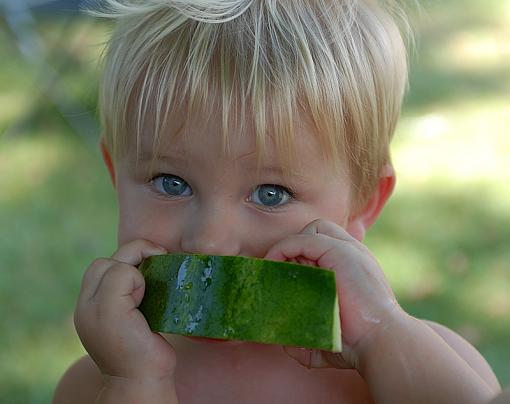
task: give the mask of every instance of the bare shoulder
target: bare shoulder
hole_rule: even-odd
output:
[[[89,356],[84,356],[73,364],[65,373],[59,383],[56,389],[53,400],[53,404],[65,404],[69,403],[78,404],[87,404],[94,403],[98,394],[102,387],[102,380],[100,372],[96,365]]]
[[[492,369],[485,359],[471,344],[458,334],[446,327],[440,324],[431,321],[423,320],[430,327],[452,348],[468,363],[471,368],[477,372],[480,376],[488,385],[488,386],[496,391],[500,391],[501,387]]]
[[[490,404],[510,404],[510,388],[505,390],[492,401],[491,400]]]

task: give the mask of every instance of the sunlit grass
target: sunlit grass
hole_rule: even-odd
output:
[[[0,129],[7,127],[7,124],[14,122],[18,119],[24,114],[28,100],[25,94],[18,92],[11,91],[13,92],[6,92],[0,93],[0,110],[3,112],[0,116]]]
[[[442,108],[419,115],[403,117],[396,135],[396,146],[394,150],[394,162],[401,179],[407,184],[421,183],[433,179],[439,182],[449,181],[463,184],[480,181],[501,185],[510,179],[509,161],[510,151],[510,138],[507,134],[507,130],[510,126],[510,101],[506,99],[492,99],[482,103],[472,100],[455,104],[448,109]],[[507,195],[508,186],[500,190]]]
[[[42,137],[37,139],[23,138],[8,145],[4,145],[4,150],[3,157],[0,161],[0,172],[2,172],[0,179],[0,189],[2,189],[0,196],[0,201],[4,203],[16,203],[21,199],[28,198],[38,192],[39,187],[48,181],[48,178],[54,174],[55,169],[65,164],[69,164],[68,159],[70,157],[64,144],[59,141],[49,142],[47,138]]]
[[[508,40],[510,33],[510,0],[501,0],[493,3],[493,9],[490,4],[478,3],[493,12],[492,17],[486,11],[481,13],[492,20],[483,25],[467,24],[462,27],[455,26],[445,35],[441,36],[441,46],[437,46],[427,52],[427,58],[426,63],[434,63],[438,65],[443,65],[448,61],[448,67],[462,70],[481,71],[488,71],[495,67],[510,66],[510,44]],[[437,12],[425,19],[429,30],[447,30],[452,25],[448,19],[453,17],[448,15],[444,21],[439,17],[440,9]],[[426,48],[432,44],[427,42],[425,48]],[[509,78],[510,72],[505,76]]]
[[[501,65],[509,65],[510,49],[510,45],[508,38],[510,34],[510,29],[493,32],[482,31],[476,32],[465,32],[455,35],[450,41],[448,45],[443,48],[441,53],[437,55],[438,60],[450,59],[455,66],[464,69],[472,70],[485,69]]]

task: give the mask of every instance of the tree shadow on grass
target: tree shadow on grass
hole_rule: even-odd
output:
[[[456,69],[447,65],[440,67],[421,64],[414,67],[410,76],[411,88],[405,100],[404,109],[406,113],[416,114],[428,109],[439,106],[450,107],[460,102],[472,102],[486,99],[506,97],[510,91],[510,63],[499,66],[486,70],[474,70]]]
[[[506,4],[498,0],[483,2],[472,0],[463,1],[460,9],[458,0],[446,0],[439,2],[426,2],[421,6],[422,12],[414,12],[413,24],[417,35],[416,49],[411,51],[410,91],[405,102],[405,110],[415,114],[439,105],[447,106],[457,103],[489,97],[505,97],[510,90],[510,63],[504,53],[498,54],[495,48],[497,41],[505,42],[501,38],[506,36],[504,29],[508,26]],[[488,42],[494,59],[489,66],[481,66],[466,60],[459,60],[457,55],[448,53],[451,51],[455,52],[457,46],[477,46],[476,39]]]

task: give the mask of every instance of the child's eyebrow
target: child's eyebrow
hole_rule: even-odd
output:
[[[184,156],[186,155],[182,154],[175,153],[171,153],[171,155],[154,155],[153,153],[145,152],[141,152],[136,158],[137,163],[147,163],[160,161],[167,162],[171,162],[177,160],[181,162],[186,162],[190,160]]]
[[[277,176],[284,177],[292,180],[305,181],[305,176],[299,173],[295,170],[290,170],[286,171],[280,166],[274,166],[270,165],[257,167],[256,165],[241,165],[246,171],[262,173],[269,174],[273,174]]]
[[[240,162],[240,166],[247,172],[254,172],[266,174],[272,174],[276,176],[285,177],[292,180],[305,181],[305,176],[292,169],[287,171],[281,166],[272,164],[264,165],[257,167],[256,163],[244,162]],[[141,152],[137,159],[137,163],[143,165],[151,164],[153,162],[160,162],[164,164],[166,163],[170,165],[175,162],[177,162],[186,166],[190,163],[191,159],[183,152],[180,153],[177,151],[166,152],[166,155],[158,155],[154,156],[152,153],[146,152]],[[252,153],[236,157],[234,161],[238,162]]]
[[[305,181],[305,176],[300,174],[295,170],[289,168],[286,170],[279,165],[275,165],[271,163],[266,164],[268,165],[263,165],[263,163],[259,166],[255,163],[246,162],[246,163],[240,162],[241,166],[248,171],[254,171],[258,172],[269,173],[281,176],[294,180]],[[239,156],[234,159],[234,161],[240,161],[249,157],[255,156],[256,152],[251,152]]]

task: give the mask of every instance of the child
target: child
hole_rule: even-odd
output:
[[[401,33],[407,28],[397,4],[389,0],[190,0],[108,1],[108,15],[119,19],[106,53],[100,102],[103,130],[101,149],[119,199],[119,248],[111,258],[95,260],[85,273],[74,317],[77,331],[89,355],[81,359],[67,371],[56,390],[54,403],[485,403],[501,389],[490,367],[474,348],[446,327],[411,317],[398,304],[377,262],[361,242],[390,197],[396,181],[388,149],[398,117],[407,79],[406,51]],[[144,280],[136,267],[144,257],[170,252],[249,256],[314,265],[336,271],[344,349],[342,355],[273,345],[203,339],[152,333],[137,308],[144,294]]]
[[[491,401],[490,404],[509,404],[510,402],[510,388],[507,388],[500,394]]]

